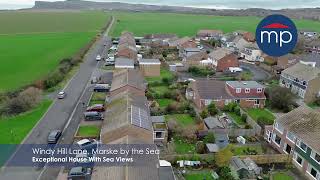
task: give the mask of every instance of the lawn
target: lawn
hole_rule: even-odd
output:
[[[0,119],[0,144],[17,144],[21,143],[21,142],[29,132],[40,119],[47,110],[50,105],[51,105],[52,101],[50,100],[45,100],[38,106],[31,111],[22,114],[15,117],[4,118]]]
[[[170,121],[168,120],[172,119],[176,120],[178,124],[184,127],[191,125],[194,125],[196,123],[193,117],[192,117],[188,114],[175,114],[171,115],[165,115],[165,117],[166,121]]]
[[[165,68],[161,68],[160,71],[160,76],[156,77],[146,77],[146,81],[147,79],[148,83],[157,82],[162,82],[162,78],[173,78],[173,73],[169,71],[169,70]]]
[[[168,91],[169,91],[168,86],[166,85],[159,85],[157,86],[149,86],[150,90],[158,94],[163,94]]]
[[[273,124],[274,120],[275,120],[275,116],[269,111],[265,109],[253,108],[251,109],[247,109],[247,111],[250,117],[256,121],[260,118],[263,118],[266,123],[267,124],[271,124],[269,125]]]
[[[179,154],[183,154],[194,153],[195,151],[195,145],[194,143],[190,143],[184,139],[177,136],[174,137],[174,142],[175,152]]]
[[[175,100],[165,98],[163,99],[156,99],[156,100],[158,103],[160,107],[160,108],[164,108],[168,106],[170,104],[176,101],[173,101]]]
[[[210,172],[198,172],[200,173],[193,172],[195,173],[186,174],[185,177],[186,180],[205,180],[203,179],[208,180],[213,180],[213,179]]]
[[[0,24],[7,24],[0,29],[0,58],[2,61],[0,68],[0,82],[7,82],[0,85],[0,91],[16,90],[37,80],[42,78],[55,69],[62,58],[71,57],[87,44],[107,22],[108,16],[102,13],[90,12],[71,12],[67,13],[41,12],[0,12]]]
[[[128,12],[111,12],[116,18],[116,26],[113,26],[112,33],[113,36],[118,36],[125,30],[133,32],[137,36],[142,36],[146,34],[155,33],[174,33],[180,36],[194,36],[199,29],[219,29],[225,32],[232,32],[236,30],[243,30],[253,32],[255,32],[256,27],[262,18],[258,17],[242,16],[222,16],[200,15],[183,14],[169,13],[156,13],[134,12],[136,13]],[[305,29],[311,29],[320,32],[320,22],[308,20],[294,20],[298,28]]]
[[[234,112],[227,112],[228,115],[239,125],[244,125],[247,123],[243,121],[241,117],[241,116],[238,115]]]
[[[253,155],[255,154],[260,155],[258,154],[263,154],[262,146],[260,145],[251,145],[245,146],[247,145],[241,146],[233,145],[229,145],[229,147],[231,150],[231,151],[233,154],[238,156],[239,155],[250,155],[250,153],[253,153]]]
[[[84,126],[81,126],[79,127],[77,135],[79,136],[88,137],[95,137],[99,136],[100,130],[101,129],[97,126],[93,125],[88,125]]]
[[[106,93],[102,92],[93,92],[92,96],[89,103],[89,106],[96,104],[103,104],[105,103]]]
[[[272,175],[273,179],[274,180],[294,180],[294,178],[290,176],[285,173],[281,172],[277,172],[279,173],[276,173]]]

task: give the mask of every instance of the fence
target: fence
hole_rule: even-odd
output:
[[[246,129],[234,128],[231,128],[227,129],[213,129],[207,130],[215,133],[224,133],[229,134],[227,135],[231,137],[242,136],[253,136],[257,135],[255,129]]]
[[[257,122],[250,117],[247,112],[245,112],[242,108],[241,110],[241,114],[246,114],[247,116],[247,122],[252,128],[253,131],[254,129],[255,135],[261,135],[262,131],[262,129],[260,125],[258,124],[257,123]]]
[[[258,164],[262,164],[279,163],[291,163],[292,159],[292,157],[290,155],[286,154],[266,154],[262,155],[248,155],[236,156],[242,159],[248,158],[248,157]]]

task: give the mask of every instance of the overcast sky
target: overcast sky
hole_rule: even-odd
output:
[[[116,2],[136,3],[152,4],[159,5],[164,5],[187,6],[193,7],[214,8],[220,8],[218,9],[227,8],[237,9],[252,8],[263,8],[272,9],[295,8],[309,8],[320,7],[320,0],[116,0]],[[33,6],[35,0],[0,0],[0,9],[10,9],[27,8]],[[114,0],[96,0],[94,1],[111,2],[115,2]],[[46,0],[49,1],[58,1],[56,0]]]

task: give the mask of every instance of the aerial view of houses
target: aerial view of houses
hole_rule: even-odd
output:
[[[263,3],[254,1],[238,2],[228,0],[220,3],[208,1],[191,1],[184,4],[174,1],[166,2],[128,1],[114,2],[70,0],[49,2],[26,0],[32,7],[21,5],[22,9],[14,3],[0,3],[0,22],[7,25],[0,29],[0,59],[4,61],[0,69],[2,85],[0,85],[0,180],[91,180],[305,180],[320,180],[320,14],[318,1],[301,3],[297,1],[277,3],[267,0]],[[61,148],[69,149],[64,157],[54,155]]]

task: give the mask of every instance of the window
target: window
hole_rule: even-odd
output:
[[[317,162],[320,163],[320,155],[314,151],[312,151],[310,156]]]
[[[300,158],[300,154],[299,156],[296,152],[293,154],[293,158],[297,164],[298,163],[302,168],[303,162],[305,160],[303,160],[301,156]]]
[[[305,152],[307,151],[307,145],[300,140],[298,140],[298,144],[297,142],[299,148]]]
[[[295,136],[293,133],[289,132],[288,132],[286,136],[288,140],[289,139],[291,142],[295,142],[296,137]]]
[[[205,105],[208,106],[211,102],[213,100],[206,99],[205,101]]]
[[[236,88],[236,93],[241,93],[241,88]]]
[[[163,139],[164,137],[164,133],[160,131],[156,131],[158,132],[155,132],[155,139]]]
[[[260,105],[260,103],[259,99],[256,99],[254,100],[255,104],[253,105]]]
[[[281,133],[282,134],[284,130],[285,129],[281,126],[283,125],[280,125],[280,124],[276,122],[275,125],[275,129]]]
[[[281,138],[276,134],[273,134],[273,140],[276,144],[280,146],[281,142]]]
[[[262,88],[257,88],[257,93],[262,93]]]
[[[316,179],[320,179],[320,174],[313,166],[309,164],[308,167],[307,171],[310,175]]]
[[[245,93],[250,93],[250,88],[246,88],[245,91]]]
[[[290,145],[286,144],[284,146],[284,151],[289,154],[290,154],[292,149]]]

